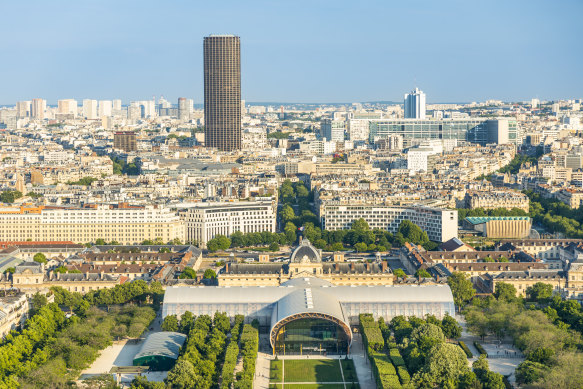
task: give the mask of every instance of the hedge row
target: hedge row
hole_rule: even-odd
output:
[[[389,352],[389,355],[392,362],[395,366],[405,366],[405,362],[400,353],[398,349],[399,348],[391,348]]]
[[[255,367],[258,350],[259,338],[257,329],[245,323],[240,339],[241,345],[241,353],[243,357],[243,371],[241,377],[234,385],[235,389],[252,389],[253,385],[253,380],[255,373]]]
[[[397,366],[396,368],[401,384],[404,385],[408,384],[410,381],[410,375],[405,366]]]
[[[471,351],[465,343],[466,342],[460,341],[458,343],[459,345],[465,353],[468,358],[472,358],[473,356],[472,352]]]
[[[474,345],[479,352],[481,354],[485,354],[487,358],[487,353],[484,348],[483,348],[481,344],[480,344],[476,341],[474,341]]]
[[[378,389],[401,388],[400,381],[395,368],[389,359],[386,354],[374,351],[370,347],[368,350],[369,358],[376,380]]]
[[[220,389],[229,389],[234,382],[234,373],[239,353],[238,343],[241,332],[241,328],[243,324],[244,318],[241,314],[235,317],[235,322],[230,332],[231,336],[230,341],[227,347],[221,374],[222,379]]]
[[[369,347],[375,351],[379,351],[383,350],[384,346],[384,339],[381,332],[377,322],[376,323],[371,314],[359,314],[360,323],[360,327],[363,338],[364,346],[368,348]]]

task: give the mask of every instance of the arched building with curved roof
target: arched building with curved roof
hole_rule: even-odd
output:
[[[257,319],[260,325],[269,332],[271,345],[274,352],[279,354],[294,353],[322,352],[343,354],[347,352],[352,341],[351,327],[357,326],[360,313],[371,313],[377,320],[380,316],[387,320],[399,315],[423,317],[428,314],[441,318],[447,314],[454,316],[455,310],[452,293],[448,285],[335,285],[326,280],[315,277],[297,277],[277,286],[224,286],[168,287],[165,294],[162,312],[163,317],[174,314],[180,316],[188,310],[197,316],[205,314],[212,315],[217,311],[227,313],[231,318],[239,314],[244,315],[248,322]]]

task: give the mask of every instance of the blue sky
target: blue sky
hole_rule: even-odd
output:
[[[241,36],[242,58],[242,96],[248,101],[317,102],[398,101],[416,85],[426,92],[428,102],[455,102],[478,101],[494,98],[510,101],[583,97],[583,0],[541,1],[537,0],[441,1],[404,0],[354,1],[301,0],[285,1],[152,1],[146,0],[50,1],[2,0],[0,75],[0,104],[11,104],[18,100],[42,97],[54,104],[58,98],[123,99],[124,103],[163,95],[174,103],[179,96],[190,97],[200,104],[203,91],[202,56],[202,37],[214,33],[231,33]]]

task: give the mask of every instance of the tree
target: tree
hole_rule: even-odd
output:
[[[215,271],[211,269],[206,269],[203,276],[204,279],[209,279],[213,280],[216,279],[217,276]]]
[[[362,252],[366,251],[368,247],[366,243],[362,242],[361,242],[354,244],[354,247],[358,252]]]
[[[193,363],[184,358],[179,358],[175,365],[168,373],[166,380],[169,385],[173,388],[197,388],[199,382],[203,378],[197,374],[198,369],[195,369]]]
[[[443,332],[440,327],[434,324],[428,323],[424,323],[413,329],[410,337],[412,341],[415,341],[419,346],[419,348],[427,352],[433,348],[436,345],[445,341],[445,337]]]
[[[332,244],[331,249],[334,251],[343,251],[344,249],[344,247],[342,243],[341,242],[337,242]]]
[[[185,268],[182,272],[179,277],[179,279],[196,279],[196,272],[193,268],[189,267],[185,267]]]
[[[461,348],[454,344],[446,343],[439,343],[427,354],[425,365],[413,377],[413,383],[418,387],[429,387],[452,388],[456,386],[458,381],[469,372],[466,355]]]
[[[296,234],[297,228],[295,224],[291,222],[287,222],[285,226],[284,231],[286,238],[289,244],[291,244],[295,243],[297,239],[297,235]]]
[[[287,204],[281,209],[280,214],[280,218],[283,223],[285,223],[292,222],[296,217],[295,213],[293,209],[290,205]]]
[[[163,331],[166,331],[177,332],[179,327],[177,316],[175,314],[173,315],[169,315],[165,317],[161,327]]]
[[[280,249],[280,247],[278,243],[274,242],[272,242],[269,246],[269,251],[276,252],[274,251],[279,251]]]
[[[218,249],[222,250],[226,250],[230,248],[231,246],[231,240],[225,236],[220,234],[215,236],[212,240],[215,240],[217,245]],[[207,245],[208,247],[208,242]]]
[[[426,270],[424,269],[419,269],[415,272],[415,276],[417,277],[424,278],[432,278],[431,274]]]
[[[403,269],[399,268],[398,268],[393,271],[394,276],[398,277],[399,278],[406,278],[407,276]]]
[[[219,246],[218,242],[214,239],[212,239],[207,242],[207,248],[210,252],[214,252],[218,251],[219,247]]]
[[[364,218],[359,218],[361,219],[354,220],[351,227],[352,230],[359,232],[369,231],[370,229],[369,225],[368,224]]]
[[[485,373],[489,371],[489,364],[485,354],[480,354],[479,358],[473,362],[472,367],[473,370],[476,375],[481,382]]]
[[[36,253],[33,257],[33,259],[34,261],[42,264],[47,263],[47,259],[45,255],[42,253]]]
[[[33,297],[31,300],[32,309],[35,313],[36,312],[46,305],[48,301],[46,296],[37,292]]]
[[[230,235],[231,243],[231,247],[242,247],[246,246],[246,242],[244,234],[240,231],[235,231]]]
[[[14,190],[8,190],[6,191],[2,191],[0,194],[0,202],[7,203],[14,203],[15,200],[20,198],[23,196],[21,192]]]
[[[545,302],[550,300],[553,294],[553,288],[551,284],[541,283],[543,282],[538,282],[530,287],[526,288],[526,296],[529,301]]]
[[[462,332],[462,328],[456,320],[450,315],[446,314],[441,322],[441,327],[444,334],[447,338],[452,339],[456,339],[461,337]]]
[[[520,385],[530,384],[539,380],[543,377],[548,368],[542,363],[526,360],[520,363],[516,369],[516,382]]]
[[[424,231],[418,226],[409,220],[403,220],[399,226],[398,232],[402,234],[403,237],[406,241],[421,245],[428,243],[429,239],[426,232]]]
[[[101,238],[98,238],[97,240],[96,238],[95,245],[105,245],[107,244],[105,240]]]
[[[307,197],[309,196],[309,192],[307,188],[302,184],[301,185],[297,185],[295,189],[297,197]]]
[[[146,376],[137,375],[131,382],[131,384],[130,389],[165,389],[166,387],[163,382],[155,382],[157,381],[150,382]]]
[[[499,300],[510,302],[516,299],[517,292],[515,287],[511,284],[503,282],[498,282],[495,287],[494,296]]]
[[[166,247],[162,247],[159,249],[159,253],[169,253],[171,252],[170,248]]]
[[[467,277],[464,273],[460,272],[455,272],[450,276],[448,278],[448,285],[450,286],[454,299],[456,305],[460,308],[462,307],[473,298],[476,292],[471,281]]]
[[[190,311],[186,311],[181,317],[180,319],[179,330],[180,332],[189,335],[190,331],[194,324],[194,316]]]

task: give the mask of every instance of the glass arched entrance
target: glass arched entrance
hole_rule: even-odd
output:
[[[275,354],[283,355],[290,354],[316,355],[333,354],[347,354],[351,341],[350,329],[343,323],[336,319],[332,318],[327,315],[315,314],[300,314],[281,321],[272,329],[272,343]]]

